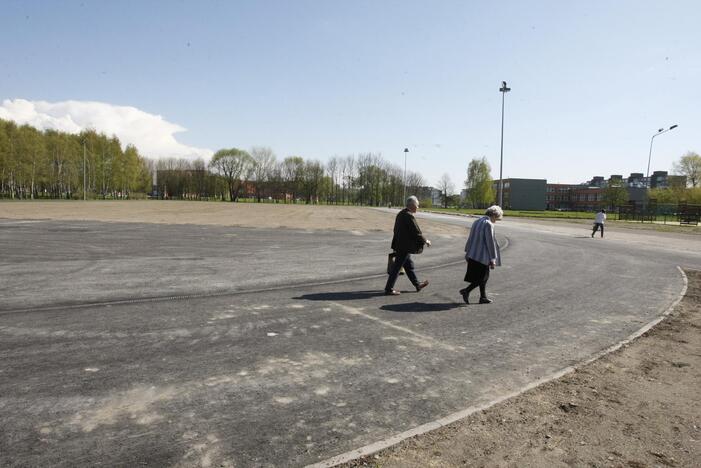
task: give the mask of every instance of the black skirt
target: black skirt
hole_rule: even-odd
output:
[[[467,270],[465,276],[464,281],[470,283],[486,283],[489,278],[490,271],[489,266],[481,263],[472,259],[468,259]]]

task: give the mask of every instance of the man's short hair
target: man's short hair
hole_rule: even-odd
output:
[[[503,215],[503,210],[497,205],[493,205],[486,209],[485,215],[488,216],[495,216],[497,220],[498,219],[502,219]]]
[[[411,195],[413,196],[408,197],[406,201],[406,205],[408,208],[411,204],[412,205],[418,208],[419,206],[419,202],[417,198],[418,197]]]

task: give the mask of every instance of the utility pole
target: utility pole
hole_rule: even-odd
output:
[[[500,164],[499,196],[499,205],[503,210],[503,145],[504,123],[504,102],[505,94],[511,90],[511,88],[508,88],[506,82],[502,80],[502,86],[499,90],[502,94],[501,136]]]
[[[406,202],[406,194],[407,180],[406,176],[407,158],[407,153],[409,152],[408,148],[405,148],[404,151],[405,160],[404,171],[404,189],[403,194],[402,205],[403,207]]]
[[[84,176],[83,179],[83,197],[85,202],[86,200],[86,145],[84,140],[83,145],[84,154],[83,169]]]

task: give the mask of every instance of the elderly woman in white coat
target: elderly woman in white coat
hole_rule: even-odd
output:
[[[465,303],[469,304],[469,293],[479,286],[480,294],[479,304],[487,304],[493,302],[486,296],[486,285],[489,278],[490,269],[501,265],[500,252],[495,236],[494,226],[497,220],[503,219],[503,211],[499,206],[493,205],[486,210],[485,215],[472,224],[465,248],[467,265],[467,270],[464,281],[470,283],[467,287],[459,291]]]

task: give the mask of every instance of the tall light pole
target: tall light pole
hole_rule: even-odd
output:
[[[406,193],[407,181],[406,177],[407,157],[407,153],[409,152],[408,148],[405,148],[404,151],[405,160],[404,171],[404,187],[402,203],[403,205],[406,201]]]
[[[501,136],[500,164],[499,196],[499,206],[503,208],[503,145],[504,123],[504,110],[505,94],[511,90],[511,88],[508,88],[506,82],[502,80],[502,86],[499,90],[502,94]]]
[[[86,201],[86,149],[85,140],[83,143],[84,156],[83,165],[83,171],[84,175],[83,180],[83,189],[84,201]]]
[[[649,177],[651,157],[653,142],[655,137],[662,134],[674,129],[679,126],[675,124],[671,126],[667,129],[661,128],[653,135],[652,134],[651,140],[649,154],[647,170],[646,176],[647,180],[647,185],[649,189],[650,186],[650,181]]]

